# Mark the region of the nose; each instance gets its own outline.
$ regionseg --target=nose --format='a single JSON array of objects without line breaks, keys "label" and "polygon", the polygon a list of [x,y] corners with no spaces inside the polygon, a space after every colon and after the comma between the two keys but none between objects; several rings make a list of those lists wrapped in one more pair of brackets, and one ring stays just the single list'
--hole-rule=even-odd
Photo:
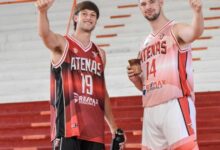
[{"label": "nose", "polygon": [[146,4],[145,7],[145,9],[150,9],[151,8],[151,4]]},{"label": "nose", "polygon": [[91,15],[89,13],[87,16],[86,14],[86,19],[90,19],[91,17]]},{"label": "nose", "polygon": [[87,14],[86,16],[87,17],[85,18],[89,20],[93,18],[94,17],[90,14]]}]

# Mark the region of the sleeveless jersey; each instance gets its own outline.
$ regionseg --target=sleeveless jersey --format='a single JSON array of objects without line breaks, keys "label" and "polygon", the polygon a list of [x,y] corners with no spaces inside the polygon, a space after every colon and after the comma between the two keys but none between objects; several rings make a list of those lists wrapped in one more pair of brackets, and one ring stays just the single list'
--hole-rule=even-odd
[{"label": "sleeveless jersey", "polygon": [[104,103],[105,93],[104,70],[104,65],[101,56],[100,52],[96,45],[91,42],[87,47],[83,47],[81,43],[72,37],[68,36],[64,36],[67,41],[66,48],[62,57],[60,61],[56,64],[51,63],[51,132],[51,138],[52,140],[58,137],[69,137],[76,136],[81,139],[95,142],[104,143]]},{"label": "sleeveless jersey", "polygon": [[[190,96],[193,92],[192,62],[191,46],[187,45],[184,49],[181,49],[172,31],[172,28],[175,22],[171,21],[164,25],[163,28],[156,34],[149,34],[144,43],[140,51],[139,56],[141,60],[142,75],[141,75],[143,86],[143,94],[142,98],[143,102],[143,106],[148,107],[154,106],[168,101],[177,98],[185,96]],[[194,95],[191,96],[194,97]]]}]

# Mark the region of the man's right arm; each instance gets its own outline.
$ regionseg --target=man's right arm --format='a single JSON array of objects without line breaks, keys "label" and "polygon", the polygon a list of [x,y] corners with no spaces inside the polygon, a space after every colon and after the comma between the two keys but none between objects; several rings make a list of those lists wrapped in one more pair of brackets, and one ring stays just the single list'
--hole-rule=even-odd
[{"label": "man's right arm", "polygon": [[51,31],[50,29],[49,22],[47,15],[48,10],[51,6],[53,4],[54,0],[37,0],[36,4],[35,2],[37,9],[38,7],[38,32],[43,41],[47,48],[48,48],[51,50],[53,62],[55,63],[59,61],[61,56],[62,56],[63,52],[65,49],[66,41],[64,37]]}]

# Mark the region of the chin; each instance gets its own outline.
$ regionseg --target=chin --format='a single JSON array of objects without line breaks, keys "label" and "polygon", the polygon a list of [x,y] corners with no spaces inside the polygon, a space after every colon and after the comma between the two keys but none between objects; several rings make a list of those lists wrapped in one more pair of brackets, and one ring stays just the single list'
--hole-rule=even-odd
[{"label": "chin", "polygon": [[86,32],[91,32],[95,29],[93,28],[88,28],[90,29],[86,28],[88,29],[82,29]]}]

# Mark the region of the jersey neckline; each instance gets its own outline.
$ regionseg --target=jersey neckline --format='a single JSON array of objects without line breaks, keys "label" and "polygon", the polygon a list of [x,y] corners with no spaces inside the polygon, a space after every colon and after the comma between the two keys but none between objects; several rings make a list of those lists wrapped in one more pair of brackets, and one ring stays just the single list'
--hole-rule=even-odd
[{"label": "jersey neckline", "polygon": [[161,27],[161,29],[156,33],[151,32],[150,35],[153,35],[151,36],[155,37],[164,29],[171,23],[174,21],[172,20],[169,21]]},{"label": "jersey neckline", "polygon": [[83,42],[81,42],[74,37],[70,35],[67,35],[69,38],[71,40],[79,46],[84,52],[88,52],[92,47],[92,42],[91,40],[87,46],[85,46],[81,43]]}]

